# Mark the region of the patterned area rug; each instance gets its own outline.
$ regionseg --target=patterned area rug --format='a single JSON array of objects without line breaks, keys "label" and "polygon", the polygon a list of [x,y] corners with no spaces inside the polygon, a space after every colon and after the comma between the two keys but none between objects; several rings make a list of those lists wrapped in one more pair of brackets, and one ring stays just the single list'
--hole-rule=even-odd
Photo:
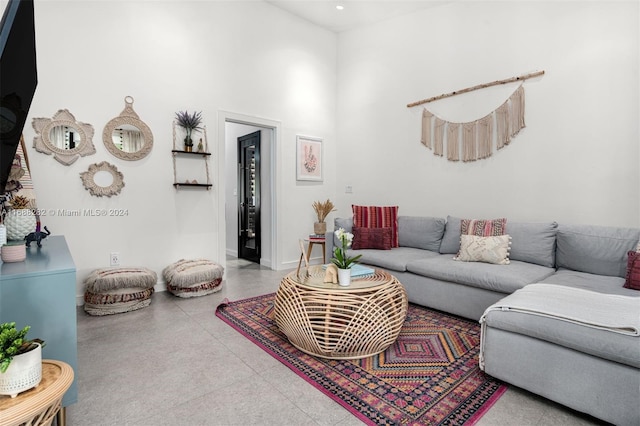
[{"label": "patterned area rug", "polygon": [[406,320],[398,340],[381,354],[358,360],[326,360],[309,355],[292,346],[273,321],[274,294],[221,304],[215,314],[317,388],[342,405],[367,424],[472,425],[493,405],[506,389],[506,385],[480,371],[478,365],[478,355],[480,339],[480,327],[478,323],[415,305],[410,304]]}]

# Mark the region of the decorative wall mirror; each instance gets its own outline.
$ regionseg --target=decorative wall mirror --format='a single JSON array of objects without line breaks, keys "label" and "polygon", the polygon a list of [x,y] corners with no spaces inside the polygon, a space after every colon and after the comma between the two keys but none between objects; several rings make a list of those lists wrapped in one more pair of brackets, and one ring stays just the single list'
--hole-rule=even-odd
[{"label": "decorative wall mirror", "polygon": [[34,148],[39,152],[47,154],[52,154],[56,160],[65,165],[69,165],[75,162],[79,157],[94,154],[96,150],[93,144],[92,139],[94,132],[92,125],[76,121],[75,116],[65,109],[61,109],[51,119],[47,118],[33,118],[32,125],[36,133],[34,140]]},{"label": "decorative wall mirror", "polygon": [[148,155],[151,150],[153,143],[153,136],[150,129],[139,117],[133,109],[133,105],[134,99],[130,96],[125,96],[125,108],[118,117],[114,118],[107,123],[103,132],[103,142],[108,151],[115,156],[124,160],[139,160]]},{"label": "decorative wall mirror", "polygon": [[100,197],[105,196],[110,197],[113,195],[118,195],[124,186],[125,186],[122,173],[113,165],[105,161],[99,163],[90,165],[88,171],[82,172],[80,174],[84,187],[93,195]]}]

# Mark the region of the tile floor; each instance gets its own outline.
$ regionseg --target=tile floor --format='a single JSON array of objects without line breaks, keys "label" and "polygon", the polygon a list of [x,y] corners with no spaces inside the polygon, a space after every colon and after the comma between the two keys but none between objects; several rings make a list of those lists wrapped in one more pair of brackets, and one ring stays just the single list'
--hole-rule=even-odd
[{"label": "tile floor", "polygon": [[[229,258],[223,287],[220,292],[207,296],[189,299],[178,298],[166,292],[154,293],[150,307],[129,313],[100,317],[87,316],[80,307],[78,313],[78,367],[76,372],[79,392],[78,402],[67,408],[67,426],[120,425],[336,425],[345,426],[362,424],[354,416],[213,315],[215,307],[224,299],[237,300],[276,291],[280,280],[287,271],[273,271],[245,261]],[[516,388],[510,388],[480,421],[478,425],[598,425],[596,420]]]}]

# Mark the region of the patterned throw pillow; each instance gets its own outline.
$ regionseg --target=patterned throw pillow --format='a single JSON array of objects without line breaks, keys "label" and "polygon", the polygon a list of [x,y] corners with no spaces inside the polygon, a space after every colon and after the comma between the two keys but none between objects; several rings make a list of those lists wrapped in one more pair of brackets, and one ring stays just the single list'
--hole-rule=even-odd
[{"label": "patterned throw pillow", "polygon": [[500,218],[498,219],[489,220],[481,219],[482,220],[474,219],[461,219],[461,235],[473,235],[486,237],[504,235],[506,232],[506,218]]},{"label": "patterned throw pillow", "polygon": [[392,230],[392,239],[391,246],[392,248],[399,247],[398,240],[398,206],[364,206],[352,205],[353,213],[353,227],[372,228],[381,228],[390,227]]},{"label": "patterned throw pillow", "polygon": [[509,264],[509,254],[511,239],[510,235],[490,236],[486,237],[471,235],[461,235],[461,244],[459,254],[453,258],[456,260],[470,262],[482,262],[503,265]]},{"label": "patterned throw pillow", "polygon": [[634,251],[630,251],[626,254],[628,254],[627,270],[625,283],[622,287],[636,290],[640,290],[640,252]]},{"label": "patterned throw pillow", "polygon": [[392,227],[376,228],[353,227],[353,232],[354,236],[352,244],[352,249],[356,250],[365,249],[371,249],[390,250],[392,241]]}]

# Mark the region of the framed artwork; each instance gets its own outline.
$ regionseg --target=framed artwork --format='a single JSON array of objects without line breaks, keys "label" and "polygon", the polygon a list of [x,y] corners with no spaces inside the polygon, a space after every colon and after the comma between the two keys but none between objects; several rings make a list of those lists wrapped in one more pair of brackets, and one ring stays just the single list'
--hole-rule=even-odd
[{"label": "framed artwork", "polygon": [[296,167],[296,179],[302,181],[323,181],[322,166],[322,140],[318,138],[297,135],[296,140],[297,144]]}]

